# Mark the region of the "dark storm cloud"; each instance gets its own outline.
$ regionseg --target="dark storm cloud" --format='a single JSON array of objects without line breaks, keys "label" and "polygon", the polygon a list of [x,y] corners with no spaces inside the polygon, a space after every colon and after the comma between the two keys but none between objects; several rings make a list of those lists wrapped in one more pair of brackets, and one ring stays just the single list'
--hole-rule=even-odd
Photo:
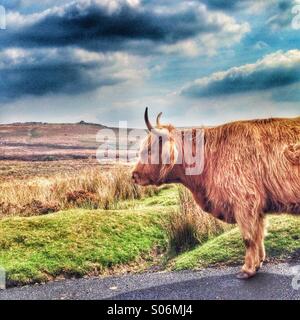
[{"label": "dark storm cloud", "polygon": [[288,85],[296,83],[300,81],[300,50],[292,50],[285,53],[279,52],[269,55],[253,64],[232,68],[224,72],[215,73],[208,77],[199,79],[183,88],[181,94],[192,97],[207,97],[240,93],[284,87]]},{"label": "dark storm cloud", "polygon": [[[0,101],[14,100],[27,95],[41,96],[53,93],[65,93],[69,95],[93,90],[102,86],[116,84],[125,79],[130,73],[123,72],[124,65],[118,65],[112,70],[106,66],[114,62],[109,58],[115,55],[133,53],[132,57],[148,55],[168,52],[196,52],[195,48],[201,43],[201,35],[208,36],[213,34],[215,41],[209,41],[204,37],[208,53],[222,45],[226,46],[237,41],[250,29],[247,23],[239,24],[232,18],[224,14],[210,12],[196,1],[177,3],[173,6],[156,5],[149,5],[145,6],[137,1],[127,0],[83,0],[51,7],[47,10],[39,12],[28,11],[10,12],[7,16],[7,29],[0,34]],[[88,62],[75,54],[77,50],[85,50],[85,56],[89,55]],[[98,54],[106,56],[105,61],[99,62]],[[123,80],[113,75],[118,73],[125,75]],[[21,0],[21,7],[26,3]],[[27,5],[34,2],[28,0]],[[20,2],[14,1],[16,6]],[[53,0],[52,5],[57,2]]]},{"label": "dark storm cloud", "polygon": [[101,71],[104,66],[107,70],[108,62],[104,60],[91,62],[78,58],[72,50],[40,50],[27,52],[22,50],[8,50],[0,53],[0,102],[7,102],[28,95],[40,96],[45,94],[58,93],[78,94],[96,89],[102,86],[115,84],[123,80],[112,75],[108,75]]},{"label": "dark storm cloud", "polygon": [[164,10],[160,12],[130,5],[125,2],[118,2],[116,7],[112,9],[107,6],[98,2],[82,3],[78,2],[55,9],[55,8],[38,16],[32,17],[32,21],[27,21],[31,18],[27,17],[24,25],[14,27],[8,28],[5,39],[2,39],[2,45],[29,47],[53,47],[73,45],[91,49],[106,50],[115,50],[124,49],[132,47],[136,48],[140,48],[143,42],[147,42],[162,44],[172,44],[182,40],[192,38],[201,33],[214,32],[221,30],[223,26],[222,21],[218,21],[213,19],[207,15],[205,10],[200,10],[198,6],[193,5],[182,7],[176,11]]}]

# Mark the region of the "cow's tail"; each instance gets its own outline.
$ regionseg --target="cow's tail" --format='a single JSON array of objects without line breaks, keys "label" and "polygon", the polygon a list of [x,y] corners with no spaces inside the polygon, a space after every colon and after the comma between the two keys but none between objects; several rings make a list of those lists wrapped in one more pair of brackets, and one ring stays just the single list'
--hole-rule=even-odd
[{"label": "cow's tail", "polygon": [[299,165],[300,167],[300,143],[296,144],[287,146],[285,150],[284,151],[284,155],[289,162],[294,165]]}]

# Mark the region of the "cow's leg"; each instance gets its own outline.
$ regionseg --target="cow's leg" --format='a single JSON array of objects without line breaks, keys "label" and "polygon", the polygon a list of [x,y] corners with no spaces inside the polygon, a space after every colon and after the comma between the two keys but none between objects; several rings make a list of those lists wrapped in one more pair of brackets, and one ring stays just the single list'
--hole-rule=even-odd
[{"label": "cow's leg", "polygon": [[263,236],[264,233],[263,222],[258,213],[250,212],[241,212],[236,214],[236,220],[239,226],[244,242],[246,250],[245,258],[245,262],[242,268],[240,273],[238,274],[238,278],[246,279],[254,276],[261,265],[261,261],[264,257]]},{"label": "cow's leg", "polygon": [[260,268],[265,260],[266,256],[264,243],[265,229],[264,217],[260,217],[258,223],[257,241],[259,248],[259,254],[260,266],[259,266]]}]

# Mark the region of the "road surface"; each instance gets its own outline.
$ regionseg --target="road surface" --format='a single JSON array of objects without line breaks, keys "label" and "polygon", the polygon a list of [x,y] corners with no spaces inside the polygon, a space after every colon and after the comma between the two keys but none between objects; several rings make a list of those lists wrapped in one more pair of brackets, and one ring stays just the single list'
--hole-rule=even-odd
[{"label": "road surface", "polygon": [[[22,299],[109,299],[117,300],[122,299],[128,300],[135,299],[253,299],[300,299],[300,268],[289,264],[281,263],[282,264],[272,265],[268,264],[261,269],[257,276],[249,280],[237,280],[235,276],[239,269],[235,267],[207,269],[202,271],[165,272],[137,274],[102,278],[93,278],[68,280],[53,282],[41,285],[26,286],[19,288],[13,288],[0,291],[0,300],[7,299],[17,300]],[[293,289],[292,283],[294,283],[294,288],[299,288],[298,290]]]}]

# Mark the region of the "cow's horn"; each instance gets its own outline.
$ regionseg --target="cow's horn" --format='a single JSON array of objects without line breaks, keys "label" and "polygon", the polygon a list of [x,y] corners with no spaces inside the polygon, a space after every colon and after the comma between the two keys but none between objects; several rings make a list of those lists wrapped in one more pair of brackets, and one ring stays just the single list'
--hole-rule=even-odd
[{"label": "cow's horn", "polygon": [[160,127],[161,126],[160,121],[161,115],[162,117],[162,112],[160,112],[157,117],[156,123],[157,127]]},{"label": "cow's horn", "polygon": [[155,135],[162,136],[166,136],[168,135],[168,131],[169,130],[165,129],[154,128],[151,124],[149,120],[148,113],[148,108],[145,109],[145,114],[144,116],[146,125],[149,131]]},{"label": "cow's horn", "polygon": [[148,113],[148,107],[146,107],[144,117],[145,122],[147,127],[149,131],[153,130],[153,126],[151,124],[149,120]]}]

